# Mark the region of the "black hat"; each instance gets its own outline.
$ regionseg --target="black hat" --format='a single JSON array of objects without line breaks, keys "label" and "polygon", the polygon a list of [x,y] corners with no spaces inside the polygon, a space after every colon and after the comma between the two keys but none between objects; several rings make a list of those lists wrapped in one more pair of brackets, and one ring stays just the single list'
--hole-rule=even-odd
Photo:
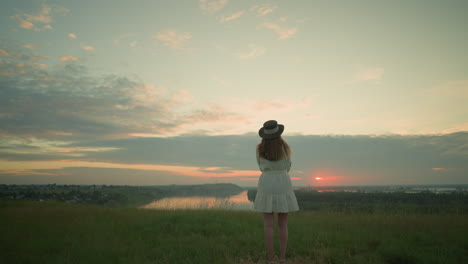
[{"label": "black hat", "polygon": [[268,120],[270,121],[265,122],[263,126],[259,131],[259,136],[264,139],[271,139],[280,137],[284,130],[284,125],[280,124],[278,124],[276,120]]}]

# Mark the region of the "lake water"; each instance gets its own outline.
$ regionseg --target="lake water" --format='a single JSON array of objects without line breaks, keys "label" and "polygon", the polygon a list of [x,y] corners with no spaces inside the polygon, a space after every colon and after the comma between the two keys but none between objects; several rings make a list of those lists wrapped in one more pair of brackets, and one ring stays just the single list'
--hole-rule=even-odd
[{"label": "lake water", "polygon": [[224,198],[216,197],[203,197],[199,196],[185,197],[169,197],[154,201],[146,205],[142,206],[142,208],[151,209],[167,209],[171,210],[184,209],[215,209],[238,210],[253,210],[253,203],[249,201],[247,195],[247,190],[240,193],[229,197]]}]

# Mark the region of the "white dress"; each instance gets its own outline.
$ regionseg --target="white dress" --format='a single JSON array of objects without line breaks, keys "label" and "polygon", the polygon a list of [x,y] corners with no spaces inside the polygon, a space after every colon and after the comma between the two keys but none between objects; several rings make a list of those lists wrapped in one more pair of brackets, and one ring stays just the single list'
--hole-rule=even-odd
[{"label": "white dress", "polygon": [[289,158],[287,159],[276,161],[272,161],[262,158],[257,155],[257,161],[259,168],[262,172],[258,182],[257,191],[254,203],[254,208],[256,211],[268,213],[275,212],[280,212],[284,213],[294,211],[298,211],[299,209],[298,203],[292,187],[292,183],[288,172],[289,172],[291,166],[291,162]]}]

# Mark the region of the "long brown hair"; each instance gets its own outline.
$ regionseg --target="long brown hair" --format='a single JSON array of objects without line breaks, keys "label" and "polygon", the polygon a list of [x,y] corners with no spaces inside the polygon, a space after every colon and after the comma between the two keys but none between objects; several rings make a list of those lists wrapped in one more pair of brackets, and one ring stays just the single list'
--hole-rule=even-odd
[{"label": "long brown hair", "polygon": [[289,145],[280,137],[277,138],[271,139],[262,139],[261,144],[260,142],[257,146],[257,155],[262,158],[272,161],[277,161],[283,159],[289,158],[291,155],[291,151]]}]

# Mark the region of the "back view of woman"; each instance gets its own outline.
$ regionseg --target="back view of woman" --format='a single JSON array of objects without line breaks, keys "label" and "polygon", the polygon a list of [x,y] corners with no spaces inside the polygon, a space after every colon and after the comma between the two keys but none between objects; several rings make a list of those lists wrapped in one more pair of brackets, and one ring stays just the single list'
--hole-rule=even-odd
[{"label": "back view of woman", "polygon": [[287,224],[288,212],[299,210],[297,202],[289,175],[291,164],[291,152],[289,146],[280,136],[284,130],[284,125],[278,124],[276,120],[271,120],[264,123],[263,127],[259,130],[259,134],[262,139],[261,143],[257,145],[257,163],[262,173],[259,179],[254,205],[255,210],[263,213],[264,219],[265,245],[266,245],[268,261],[272,264],[275,258],[274,249],[274,213],[278,214],[278,223],[280,246],[280,263],[286,263],[285,259],[288,236],[288,229]]}]

